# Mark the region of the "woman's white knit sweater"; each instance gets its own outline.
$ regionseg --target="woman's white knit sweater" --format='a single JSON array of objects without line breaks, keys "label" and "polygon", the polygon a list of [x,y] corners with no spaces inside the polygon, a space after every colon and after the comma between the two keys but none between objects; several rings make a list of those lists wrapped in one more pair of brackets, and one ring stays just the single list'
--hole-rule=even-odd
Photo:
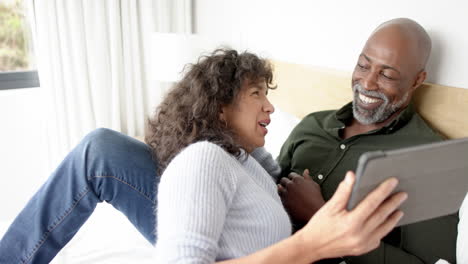
[{"label": "woman's white knit sweater", "polygon": [[278,176],[280,169],[269,153],[262,148],[257,149],[250,155],[237,158],[231,155],[215,144],[207,142],[198,142],[187,147],[171,161],[161,178],[158,194],[157,220],[158,240],[156,246],[157,263],[212,263],[217,260],[231,259],[247,255],[278,242],[291,235],[291,224],[289,218],[282,205],[273,177]]}]

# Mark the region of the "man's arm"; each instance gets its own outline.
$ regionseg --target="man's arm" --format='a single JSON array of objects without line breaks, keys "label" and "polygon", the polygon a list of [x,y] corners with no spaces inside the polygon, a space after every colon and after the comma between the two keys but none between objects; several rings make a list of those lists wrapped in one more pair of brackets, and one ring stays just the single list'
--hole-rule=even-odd
[{"label": "man's arm", "polygon": [[295,140],[297,136],[297,132],[302,122],[302,120],[292,131],[286,140],[283,144],[280,150],[280,152],[277,158],[276,159],[281,169],[281,173],[279,179],[278,177],[278,182],[281,177],[287,177],[291,170],[291,163],[293,156],[295,145]]}]

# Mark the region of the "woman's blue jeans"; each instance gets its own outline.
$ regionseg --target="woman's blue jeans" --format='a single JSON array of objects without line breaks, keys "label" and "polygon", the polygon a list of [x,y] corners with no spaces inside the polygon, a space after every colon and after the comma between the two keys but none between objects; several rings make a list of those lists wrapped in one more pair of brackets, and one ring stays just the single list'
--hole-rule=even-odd
[{"label": "woman's blue jeans", "polygon": [[68,155],[28,203],[11,225],[0,242],[0,263],[49,263],[53,258],[71,239],[93,212],[99,202],[105,201],[111,204],[118,210],[125,214],[130,221],[148,241],[154,244],[156,240],[154,210],[156,203],[156,185],[160,182],[156,174],[156,165],[149,148],[146,144],[117,132],[107,129],[97,129],[86,136]]}]

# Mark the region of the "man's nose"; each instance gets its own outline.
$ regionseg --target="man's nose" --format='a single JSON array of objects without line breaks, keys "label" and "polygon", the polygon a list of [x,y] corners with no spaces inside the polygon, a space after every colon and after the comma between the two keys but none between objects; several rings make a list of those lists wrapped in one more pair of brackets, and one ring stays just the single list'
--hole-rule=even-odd
[{"label": "man's nose", "polygon": [[367,74],[362,79],[362,85],[364,89],[369,90],[377,90],[378,88],[377,82],[378,74],[374,72],[370,72]]}]

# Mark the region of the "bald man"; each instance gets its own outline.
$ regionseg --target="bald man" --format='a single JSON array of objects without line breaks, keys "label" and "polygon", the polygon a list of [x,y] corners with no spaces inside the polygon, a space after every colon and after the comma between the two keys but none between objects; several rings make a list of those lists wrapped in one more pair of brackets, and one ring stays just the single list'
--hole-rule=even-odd
[{"label": "bald man", "polygon": [[[286,208],[300,228],[323,203],[330,198],[347,171],[356,169],[358,159],[362,153],[369,151],[394,149],[428,143],[442,140],[442,137],[433,131],[414,110],[411,100],[415,90],[423,83],[427,75],[425,68],[431,49],[431,41],[425,30],[415,21],[403,17],[383,23],[371,34],[358,58],[352,77],[353,101],[336,111],[326,111],[309,114],[298,124],[282,147],[278,160],[281,167],[283,177],[280,181],[279,192]],[[457,215],[451,215],[397,228],[391,232],[383,241],[379,248],[363,256],[345,258],[347,263],[434,263],[441,258],[452,263],[456,262]],[[305,171],[305,177],[299,176]]]}]

